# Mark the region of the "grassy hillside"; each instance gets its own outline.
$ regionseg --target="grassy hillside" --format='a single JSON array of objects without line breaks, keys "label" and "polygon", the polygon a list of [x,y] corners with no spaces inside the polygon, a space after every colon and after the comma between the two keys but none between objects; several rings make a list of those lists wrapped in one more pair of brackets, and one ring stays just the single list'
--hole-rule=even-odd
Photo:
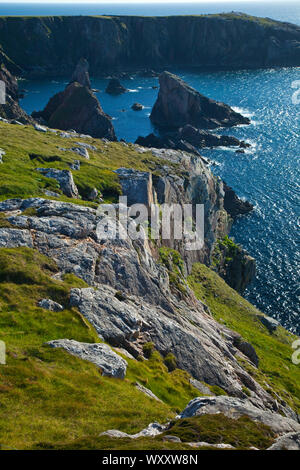
[{"label": "grassy hillside", "polygon": [[259,358],[259,368],[255,368],[245,362],[243,365],[248,371],[263,387],[271,392],[275,398],[284,400],[294,409],[300,412],[300,368],[292,363],[291,358],[293,351],[291,344],[297,338],[280,326],[272,335],[258,318],[261,313],[251,304],[239,295],[236,291],[232,289],[214,272],[202,264],[197,263],[194,267],[188,282],[198,298],[208,305],[214,317],[220,322],[241,334],[244,339],[253,345]]},{"label": "grassy hillside", "polygon": [[[0,340],[5,341],[7,349],[7,365],[0,365],[0,448],[7,449],[83,448],[100,449],[190,449],[186,442],[190,439],[205,440],[210,443],[225,442],[242,449],[253,445],[260,448],[266,448],[274,437],[268,428],[246,420],[238,423],[222,416],[178,421],[170,432],[182,437],[182,443],[163,442],[163,437],[113,440],[107,437],[99,437],[99,433],[109,429],[117,429],[130,433],[138,432],[153,421],[165,422],[172,419],[193,398],[201,394],[189,384],[190,375],[179,369],[171,370],[157,352],[153,351],[148,360],[127,359],[128,367],[125,380],[102,377],[98,368],[92,364],[69,355],[63,350],[51,348],[44,344],[50,340],[66,338],[84,342],[100,342],[96,332],[76,308],[69,309],[69,295],[71,287],[84,287],[85,283],[71,274],[65,275],[61,282],[52,277],[58,271],[54,261],[28,248],[9,249],[0,248]],[[45,196],[43,190],[48,189],[61,193],[55,181],[41,176],[35,169],[40,166],[67,169],[74,159],[81,160],[81,170],[72,172],[82,198],[76,201],[61,195],[59,199],[83,204],[94,205],[84,199],[88,191],[94,187],[102,191],[106,200],[115,200],[120,191],[119,182],[113,170],[122,166],[132,167],[142,170],[152,170],[165,163],[148,153],[142,154],[136,152],[133,146],[86,139],[98,149],[90,154],[90,160],[86,160],[75,153],[62,151],[60,147],[74,147],[79,138],[66,139],[50,132],[41,133],[28,126],[11,125],[0,122],[0,146],[6,153],[0,166],[0,200],[15,197]],[[207,304],[218,321],[237,331],[255,347],[260,360],[259,369],[252,368],[248,363],[243,364],[255,378],[277,398],[285,401],[300,412],[300,369],[291,362],[293,336],[282,328],[271,335],[257,318],[258,311],[229,287],[214,272],[202,265],[196,264],[188,281],[198,297]],[[178,253],[163,247],[160,251],[160,261],[167,266],[174,291],[186,294],[186,285],[182,275],[183,265]],[[62,312],[51,312],[38,307],[38,300],[49,297],[66,307]],[[154,401],[135,388],[136,381],[150,389],[162,402]],[[242,424],[244,432],[237,436],[238,424]],[[8,222],[0,217],[0,227],[7,226]],[[217,395],[221,390],[211,387]]]},{"label": "grassy hillside", "polygon": [[[44,177],[34,170],[39,167],[63,169],[70,169],[69,164],[76,160],[80,160],[81,164],[80,171],[73,171],[73,177],[83,200],[95,187],[102,192],[106,200],[116,200],[121,191],[117,175],[112,171],[121,167],[133,167],[140,170],[151,170],[158,164],[164,164],[163,160],[156,158],[149,152],[142,154],[137,153],[132,144],[127,146],[121,143],[104,143],[98,139],[64,138],[51,132],[44,133],[37,131],[31,126],[25,126],[13,125],[0,122],[0,147],[7,153],[3,158],[0,175],[0,200],[19,197],[24,198],[34,196],[45,197],[43,190],[49,190],[61,193],[58,183],[54,180]],[[94,152],[89,150],[90,161],[73,152],[63,151],[59,148],[70,148],[78,146],[77,141],[89,143],[98,149]],[[63,196],[61,200],[76,202]]]}]

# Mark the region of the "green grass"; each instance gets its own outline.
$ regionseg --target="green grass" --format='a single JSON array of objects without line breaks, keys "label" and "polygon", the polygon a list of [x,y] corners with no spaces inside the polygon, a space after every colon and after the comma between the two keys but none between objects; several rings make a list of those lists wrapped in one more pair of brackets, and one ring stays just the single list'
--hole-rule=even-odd
[{"label": "green grass", "polygon": [[[127,377],[123,380],[102,377],[98,368],[92,364],[74,357],[62,350],[49,348],[44,342],[55,339],[66,338],[84,342],[100,342],[93,328],[76,309],[68,307],[69,292],[71,287],[84,287],[85,283],[73,275],[66,274],[63,281],[53,280],[52,275],[58,271],[54,261],[28,248],[8,249],[1,248],[0,253],[0,339],[5,341],[7,350],[7,365],[0,365],[0,445],[19,449],[30,448],[38,443],[46,443],[50,446],[55,446],[57,442],[70,442],[76,439],[86,439],[110,428],[115,428],[131,433],[139,431],[153,421],[164,422],[171,418],[199,393],[189,382],[189,374],[177,369],[170,373],[159,354],[155,350],[149,360],[139,361],[127,359],[128,363]],[[37,302],[43,298],[51,298],[67,307],[62,312],[51,312],[38,307]],[[149,398],[134,387],[136,380],[151,389],[164,403],[160,403]]]},{"label": "green grass", "polygon": [[280,399],[288,403],[298,414],[300,410],[300,367],[292,363],[291,358],[293,351],[291,345],[296,337],[280,326],[275,333],[271,335],[256,316],[262,314],[252,305],[231,288],[214,272],[202,264],[198,263],[193,266],[192,272],[188,280],[197,297],[208,305],[216,320],[242,335],[244,339],[253,345],[259,358],[259,368],[257,369],[245,361],[241,361],[248,372],[266,389],[271,392],[275,398],[277,393]]},{"label": "green grass", "polygon": [[[44,133],[39,132],[30,126],[24,126],[12,125],[0,122],[0,147],[4,149],[6,154],[3,158],[0,175],[0,200],[11,198],[46,197],[43,192],[45,189],[61,193],[58,182],[53,179],[46,178],[34,170],[39,167],[63,169],[70,169],[68,165],[75,160],[80,160],[81,164],[80,170],[72,172],[81,197],[85,199],[92,189],[96,188],[102,193],[106,201],[115,201],[121,192],[118,176],[112,171],[122,167],[134,168],[145,171],[154,169],[164,164],[164,160],[154,157],[151,153],[139,154],[132,145],[125,146],[121,143],[104,143],[99,139],[63,138],[50,132]],[[73,152],[66,152],[58,149],[75,147],[77,141],[86,142],[95,146],[97,151],[89,151],[90,161]],[[90,205],[96,204],[85,201],[70,199],[65,196],[61,195],[60,200]],[[39,156],[37,159],[29,156],[34,154]]]},{"label": "green grass", "polygon": [[256,423],[246,416],[241,417],[238,419],[231,419],[220,413],[221,414],[210,414],[188,418],[180,419],[172,422],[170,428],[162,435],[173,435],[179,437],[184,442],[206,442],[212,444],[230,444],[236,448],[241,449],[246,449],[253,446],[262,449],[268,448],[274,441],[275,435],[269,427],[261,423]]}]

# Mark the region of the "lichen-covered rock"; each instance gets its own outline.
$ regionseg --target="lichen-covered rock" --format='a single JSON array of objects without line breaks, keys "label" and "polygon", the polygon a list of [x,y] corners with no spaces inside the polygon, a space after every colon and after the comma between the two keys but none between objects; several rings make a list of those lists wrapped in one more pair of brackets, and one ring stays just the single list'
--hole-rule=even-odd
[{"label": "lichen-covered rock", "polygon": [[300,430],[299,432],[295,432],[289,433],[277,438],[273,445],[268,448],[267,450],[300,450]]},{"label": "lichen-covered rock", "polygon": [[139,432],[135,434],[128,434],[124,432],[117,430],[108,430],[104,432],[103,432],[98,436],[106,436],[112,438],[127,438],[136,439],[140,437],[152,437],[160,434],[165,431],[167,425],[162,425],[156,422],[149,424],[146,428]]},{"label": "lichen-covered rock", "polygon": [[10,229],[4,228],[0,228],[0,248],[13,248],[26,246],[25,247],[33,248],[33,243],[32,234],[27,230]]},{"label": "lichen-covered rock", "polygon": [[102,370],[102,375],[119,378],[123,379],[126,376],[127,362],[112,350],[108,345],[99,343],[83,343],[67,339],[61,339],[59,340],[54,340],[47,343],[49,345],[54,348],[60,348],[64,349],[69,353],[79,358],[96,364]]},{"label": "lichen-covered rock", "polygon": [[38,168],[35,170],[39,172],[43,175],[48,178],[52,178],[58,181],[60,188],[65,195],[71,198],[78,198],[78,191],[77,187],[74,182],[72,173],[67,170],[61,170],[49,168]]},{"label": "lichen-covered rock", "polygon": [[160,88],[157,100],[154,105],[150,117],[152,123],[158,127],[165,128],[179,128],[187,124],[204,129],[213,129],[219,127],[228,127],[240,124],[249,124],[250,120],[235,111],[226,104],[212,100],[202,95],[197,91],[188,85],[179,77],[168,72],[164,72],[159,76]]},{"label": "lichen-covered rock", "polygon": [[278,435],[285,434],[291,432],[300,432],[300,424],[294,420],[280,415],[280,414],[267,411],[262,408],[253,405],[249,400],[223,396],[216,397],[202,397],[196,398],[191,401],[180,415],[181,418],[186,418],[194,416],[199,416],[205,414],[214,414],[221,413],[232,419],[237,419],[240,417],[245,415],[254,421],[262,423],[268,426]]},{"label": "lichen-covered rock", "polygon": [[39,301],[38,306],[42,308],[50,311],[57,312],[64,310],[64,307],[60,304],[50,299],[41,299],[43,300]]}]

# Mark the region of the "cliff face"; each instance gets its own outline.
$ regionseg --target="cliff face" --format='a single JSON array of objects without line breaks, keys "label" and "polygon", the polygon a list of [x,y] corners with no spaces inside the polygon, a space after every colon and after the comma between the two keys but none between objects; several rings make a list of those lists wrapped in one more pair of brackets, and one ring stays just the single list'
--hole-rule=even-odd
[{"label": "cliff face", "polygon": [[300,26],[237,14],[222,14],[203,16],[151,17],[0,17],[0,42],[4,54],[12,61],[11,65],[33,75],[58,75],[69,74],[74,68],[80,57],[86,57],[90,64],[91,73],[98,74],[104,71],[145,67],[185,66],[226,68],[261,67],[278,65],[291,66],[300,66]]}]

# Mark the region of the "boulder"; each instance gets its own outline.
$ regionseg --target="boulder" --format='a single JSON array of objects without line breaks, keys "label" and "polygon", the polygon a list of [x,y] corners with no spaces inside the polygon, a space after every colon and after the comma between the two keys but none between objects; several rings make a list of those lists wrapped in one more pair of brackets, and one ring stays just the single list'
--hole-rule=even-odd
[{"label": "boulder", "polygon": [[153,107],[150,117],[153,124],[160,128],[179,128],[189,124],[201,129],[213,129],[219,127],[229,127],[241,124],[249,124],[250,120],[235,111],[224,103],[215,101],[206,97],[188,85],[181,79],[177,76],[165,71],[159,77],[160,88],[158,97]]},{"label": "boulder", "polygon": [[147,396],[159,402],[162,402],[151,390],[145,387],[138,382],[137,383],[136,381],[135,386],[139,391],[143,393]]},{"label": "boulder", "polygon": [[79,195],[77,187],[74,182],[72,173],[67,170],[61,170],[50,168],[37,168],[36,171],[40,172],[43,176],[57,180],[63,193],[68,197],[73,198],[78,198]]},{"label": "boulder", "polygon": [[186,418],[194,416],[199,416],[205,414],[216,414],[221,413],[232,419],[237,419],[242,416],[247,416],[254,421],[262,423],[268,426],[278,435],[282,435],[291,432],[300,432],[300,424],[292,419],[284,417],[279,414],[264,410],[253,405],[250,400],[224,396],[219,396],[215,397],[201,397],[191,400],[180,416],[180,418]]},{"label": "boulder", "polygon": [[106,93],[113,95],[117,95],[125,93],[127,90],[126,88],[121,85],[120,81],[116,78],[112,78],[109,82],[105,91],[106,91]]},{"label": "boulder", "polygon": [[280,325],[279,321],[271,317],[263,315],[258,315],[258,318],[261,322],[268,330],[271,333],[273,333]]},{"label": "boulder", "polygon": [[156,436],[160,434],[165,431],[167,425],[162,425],[156,422],[149,424],[146,428],[139,432],[135,434],[128,434],[124,432],[117,430],[108,430],[104,432],[103,432],[98,436],[106,436],[112,438],[127,438],[136,439],[140,437],[151,437]]},{"label": "boulder", "polygon": [[50,299],[41,299],[43,300],[39,301],[38,306],[42,308],[50,311],[57,312],[64,310],[64,307],[58,303]]},{"label": "boulder", "polygon": [[83,343],[67,339],[61,339],[59,340],[54,340],[47,343],[50,346],[54,348],[60,348],[64,349],[69,353],[79,358],[96,364],[101,370],[104,376],[114,377],[123,379],[126,376],[127,362],[112,350],[108,345],[100,343]]},{"label": "boulder", "polygon": [[268,448],[267,450],[300,450],[300,432],[292,432],[277,438],[273,445]]},{"label": "boulder", "polygon": [[89,65],[88,61],[84,58],[81,58],[79,61],[71,78],[70,83],[76,82],[90,89],[91,89],[91,84],[89,76]]},{"label": "boulder", "polygon": [[[115,132],[111,120],[110,116],[104,113],[97,98],[90,89],[82,85],[77,82],[73,82],[67,86],[65,90],[54,95],[49,101],[44,110],[33,114],[34,117],[38,118],[42,117],[47,123],[49,127],[59,129],[66,131],[73,128],[77,133],[86,134],[96,138],[106,138],[113,141],[116,140]],[[72,134],[68,135],[65,133],[64,137],[73,137]]]},{"label": "boulder", "polygon": [[4,163],[3,162],[3,156],[7,153],[2,149],[0,149],[0,164]]},{"label": "boulder", "polygon": [[137,111],[139,111],[143,110],[143,105],[139,103],[135,103],[131,106],[132,110]]}]

